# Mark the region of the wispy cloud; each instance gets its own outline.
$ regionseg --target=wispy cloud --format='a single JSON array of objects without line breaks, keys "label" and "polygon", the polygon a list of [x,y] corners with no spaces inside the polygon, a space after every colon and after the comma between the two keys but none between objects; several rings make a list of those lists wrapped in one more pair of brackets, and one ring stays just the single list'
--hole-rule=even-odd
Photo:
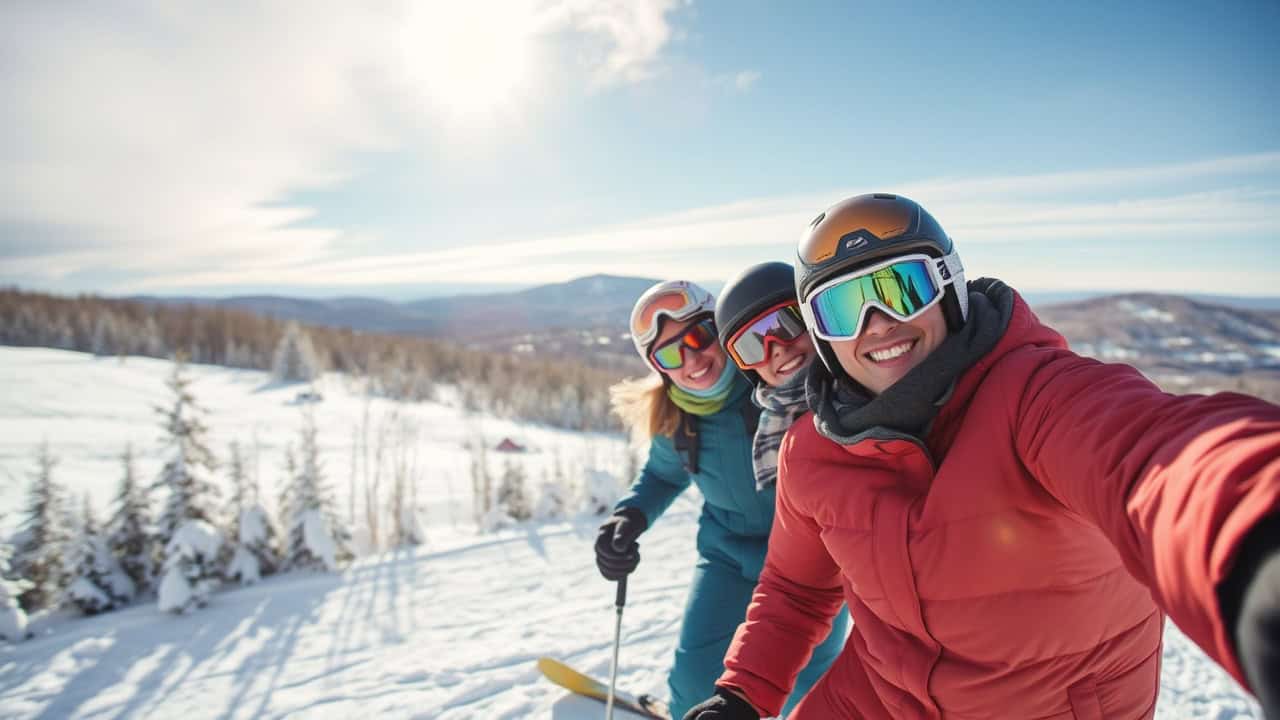
[{"label": "wispy cloud", "polygon": [[[123,3],[109,8],[93,3],[10,3],[0,6],[0,128],[0,248],[22,247],[22,259],[5,256],[6,274],[50,277],[105,268],[144,271],[197,267],[270,268],[314,262],[330,256],[343,228],[301,229],[295,226],[312,209],[280,206],[281,199],[300,190],[329,187],[348,178],[353,153],[397,148],[414,128],[440,128],[460,112],[471,125],[485,106],[520,94],[549,56],[539,47],[566,38],[584,40],[592,50],[579,58],[594,85],[602,87],[641,81],[652,73],[672,35],[668,16],[678,0],[549,0],[475,0],[461,5],[407,0],[375,5],[321,0],[309,3]],[[39,237],[63,237],[58,248],[42,247]]]},{"label": "wispy cloud", "polygon": [[[925,180],[894,188],[922,202],[941,220],[977,272],[1016,278],[1042,289],[1057,287],[1142,287],[1159,290],[1182,273],[1150,258],[1152,242],[1204,242],[1209,248],[1218,237],[1280,238],[1280,153],[1149,167],[1011,177],[976,177],[970,180]],[[261,271],[233,269],[155,278],[155,288],[203,286],[272,280],[297,285],[366,285],[435,282],[550,282],[598,272],[660,276],[681,272],[704,280],[724,279],[750,262],[791,258],[801,232],[816,213],[845,196],[887,188],[843,188],[820,194],[756,199],[684,211],[625,224],[518,242],[499,242],[428,252],[340,259]],[[1055,276],[1056,265],[1024,260],[1036,256],[1034,247],[1053,242],[1104,241],[1112,251],[1132,258],[1133,263],[1109,276],[1104,270],[1084,277]],[[1253,294],[1272,292],[1280,281],[1280,267],[1262,257],[1250,262],[1251,275],[1242,281],[1237,271],[1229,288]],[[1169,188],[1190,185],[1213,189],[1151,193],[1153,177]]]},{"label": "wispy cloud", "polygon": [[[469,243],[466,247],[402,255],[380,251],[379,237],[311,222],[316,209],[284,202],[303,188],[331,188],[350,179],[354,154],[399,148],[418,133],[435,131],[462,117],[468,125],[491,104],[518,98],[567,57],[578,63],[582,84],[601,91],[661,74],[666,50],[679,34],[671,19],[684,0],[475,0],[466,4],[395,2],[375,6],[320,0],[313,3],[130,3],[107,12],[97,5],[57,3],[0,4],[0,128],[0,281],[52,285],[59,279],[109,271],[130,285],[95,289],[119,292],[256,284],[273,287],[558,280],[592,271],[662,275],[695,266],[702,279],[724,278],[750,261],[790,257],[798,234],[819,209],[856,192],[895,190],[924,201],[973,258],[1000,270],[1017,271],[1018,248],[1034,242],[1094,241],[1135,247],[1158,238],[1249,237],[1280,239],[1280,152],[1212,158],[1196,162],[1015,176],[925,177],[898,187],[845,187],[812,194],[757,198],[515,242]],[[746,70],[706,81],[721,90],[755,88],[760,73]],[[1272,253],[1255,265],[1260,281],[1279,282]]]},{"label": "wispy cloud", "polygon": [[761,72],[750,70],[746,70],[738,73],[734,76],[734,86],[739,91],[744,92],[750,89],[757,83],[761,76]]}]

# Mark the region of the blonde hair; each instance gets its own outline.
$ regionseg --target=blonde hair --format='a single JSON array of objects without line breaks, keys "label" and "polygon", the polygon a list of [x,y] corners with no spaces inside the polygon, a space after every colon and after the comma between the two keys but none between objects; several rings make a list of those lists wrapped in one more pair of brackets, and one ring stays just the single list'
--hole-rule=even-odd
[{"label": "blonde hair", "polygon": [[638,444],[646,444],[656,435],[673,437],[679,424],[680,410],[668,396],[667,389],[660,375],[652,373],[646,377],[627,379],[614,384],[609,389],[612,410],[629,430],[633,441]]}]

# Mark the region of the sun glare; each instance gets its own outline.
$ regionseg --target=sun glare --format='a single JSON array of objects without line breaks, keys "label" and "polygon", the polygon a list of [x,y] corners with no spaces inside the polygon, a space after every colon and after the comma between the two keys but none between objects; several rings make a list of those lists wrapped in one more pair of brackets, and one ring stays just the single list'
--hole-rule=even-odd
[{"label": "sun glare", "polygon": [[535,44],[537,27],[532,6],[528,2],[506,2],[431,3],[416,4],[401,33],[401,56],[408,81],[432,114],[452,125],[471,128],[495,125],[517,113],[532,94],[536,72]]}]

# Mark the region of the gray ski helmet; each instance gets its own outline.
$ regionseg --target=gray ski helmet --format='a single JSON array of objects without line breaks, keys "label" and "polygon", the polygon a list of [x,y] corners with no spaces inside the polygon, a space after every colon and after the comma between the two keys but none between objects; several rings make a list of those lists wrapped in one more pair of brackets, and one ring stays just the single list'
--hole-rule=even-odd
[{"label": "gray ski helmet", "polygon": [[[721,292],[715,308],[715,316],[720,344],[727,349],[728,339],[745,324],[766,310],[789,300],[796,301],[793,265],[781,262],[767,262],[748,267],[726,283]],[[754,385],[759,386],[763,380],[756,371],[738,368]],[[728,361],[733,362],[731,355]]]},{"label": "gray ski helmet", "polygon": [[[900,195],[877,193],[850,197],[830,207],[811,222],[798,244],[794,282],[799,302],[805,303],[810,293],[824,282],[864,266],[898,255],[920,252],[945,261],[944,275],[948,275],[942,305],[949,331],[962,327],[967,317],[968,299],[962,264],[951,240],[936,220],[920,204]],[[829,370],[838,377],[846,376],[828,342],[817,337],[809,328],[818,354]]]}]

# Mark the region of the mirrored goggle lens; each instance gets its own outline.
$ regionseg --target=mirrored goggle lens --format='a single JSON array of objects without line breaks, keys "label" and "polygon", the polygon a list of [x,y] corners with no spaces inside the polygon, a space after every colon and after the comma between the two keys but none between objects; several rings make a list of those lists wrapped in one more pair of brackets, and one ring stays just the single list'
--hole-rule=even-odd
[{"label": "mirrored goggle lens", "polygon": [[637,337],[642,337],[654,331],[655,318],[660,311],[670,316],[678,316],[685,312],[693,303],[688,294],[681,290],[673,290],[657,296],[650,300],[638,317],[632,331]]},{"label": "mirrored goggle lens", "polygon": [[716,336],[713,322],[709,319],[691,326],[683,333],[653,350],[651,356],[656,364],[663,369],[672,370],[680,368],[684,363],[683,349],[687,348],[697,352],[705,350],[716,342]]},{"label": "mirrored goggle lens", "polygon": [[807,332],[797,304],[793,304],[772,311],[756,319],[731,340],[730,347],[739,366],[745,369],[760,365],[767,361],[769,350],[768,346],[770,342],[791,343]]},{"label": "mirrored goggle lens", "polygon": [[867,274],[849,278],[818,293],[810,301],[817,328],[822,335],[832,338],[855,338],[860,332],[867,310],[872,306],[882,309],[899,320],[910,320],[940,296],[941,290],[935,283],[929,268],[929,260],[913,259],[895,263]]}]

